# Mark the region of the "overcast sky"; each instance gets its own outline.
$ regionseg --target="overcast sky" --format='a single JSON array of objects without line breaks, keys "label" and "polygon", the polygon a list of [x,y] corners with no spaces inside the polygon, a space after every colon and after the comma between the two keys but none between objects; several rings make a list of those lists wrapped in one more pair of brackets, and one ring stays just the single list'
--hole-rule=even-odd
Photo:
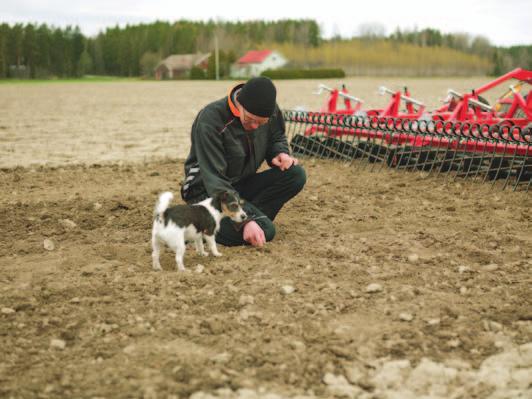
[{"label": "overcast sky", "polygon": [[57,26],[79,25],[84,34],[92,36],[109,26],[131,24],[161,20],[172,21],[180,19],[202,20],[219,19],[228,21],[258,19],[274,20],[292,18],[309,18],[318,21],[326,38],[338,33],[345,37],[354,36],[362,24],[379,24],[385,27],[387,35],[397,28],[406,29],[432,27],[446,33],[465,32],[475,35],[483,35],[496,45],[532,44],[532,0],[441,0],[437,2],[429,0],[355,0],[315,1],[265,0],[259,1],[227,0],[166,1],[160,0],[0,0],[0,22],[43,22]]}]

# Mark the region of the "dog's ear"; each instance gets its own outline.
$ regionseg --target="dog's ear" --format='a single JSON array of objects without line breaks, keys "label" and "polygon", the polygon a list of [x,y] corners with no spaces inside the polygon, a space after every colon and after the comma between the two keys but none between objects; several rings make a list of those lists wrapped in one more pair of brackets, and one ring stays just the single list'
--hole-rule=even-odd
[{"label": "dog's ear", "polygon": [[224,193],[223,191],[217,191],[213,194],[212,199],[212,204],[214,208],[221,212],[222,211],[221,204]]}]

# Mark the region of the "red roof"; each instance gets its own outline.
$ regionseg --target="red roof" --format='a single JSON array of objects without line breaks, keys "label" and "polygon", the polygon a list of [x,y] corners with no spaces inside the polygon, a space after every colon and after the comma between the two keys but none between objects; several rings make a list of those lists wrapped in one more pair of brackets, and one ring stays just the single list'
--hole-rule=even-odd
[{"label": "red roof", "polygon": [[262,63],[272,52],[271,50],[259,50],[261,51],[251,50],[253,51],[248,51],[245,55],[238,60],[237,63],[242,64],[258,63]]}]

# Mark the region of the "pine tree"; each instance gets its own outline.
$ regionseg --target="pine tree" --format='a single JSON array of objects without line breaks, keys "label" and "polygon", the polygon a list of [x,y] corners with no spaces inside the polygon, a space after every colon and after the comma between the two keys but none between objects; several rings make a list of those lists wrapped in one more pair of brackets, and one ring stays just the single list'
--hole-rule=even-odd
[{"label": "pine tree", "polygon": [[6,45],[9,27],[7,24],[2,24],[0,27],[0,79],[7,78],[7,45]]},{"label": "pine tree", "polygon": [[23,49],[23,55],[25,62],[26,67],[29,68],[29,75],[31,79],[35,79],[36,75],[36,71],[37,51],[38,53],[36,38],[35,29],[32,24],[27,24],[24,30]]}]

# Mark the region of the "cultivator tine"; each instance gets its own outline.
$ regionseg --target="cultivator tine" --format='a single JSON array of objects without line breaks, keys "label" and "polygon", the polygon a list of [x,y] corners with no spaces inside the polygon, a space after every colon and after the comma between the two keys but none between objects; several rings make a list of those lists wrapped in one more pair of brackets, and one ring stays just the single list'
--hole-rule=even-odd
[{"label": "cultivator tine", "polygon": [[[382,154],[382,161],[379,170],[382,170],[384,166],[388,164],[388,159],[392,156],[394,139],[395,139],[394,132],[395,127],[396,129],[396,118],[390,118],[386,120],[385,129],[385,133],[383,136],[382,144],[382,148],[384,148],[384,154]],[[383,145],[386,143],[387,145]],[[392,145],[389,144],[392,143]]]},{"label": "cultivator tine", "polygon": [[456,143],[456,139],[454,135],[453,128],[453,124],[449,122],[445,122],[443,134],[445,135],[447,141],[447,145],[444,150],[442,154],[442,158],[440,166],[437,173],[439,174],[444,173],[449,173],[452,169],[452,160],[454,156],[454,153],[452,149],[454,143]]},{"label": "cultivator tine", "polygon": [[[416,167],[421,170],[428,172],[429,176],[438,161],[438,147],[434,145],[437,144],[436,138],[437,124],[435,121],[427,121],[426,124],[426,129],[424,133],[423,140],[424,144],[428,142],[428,149],[424,149],[423,151],[420,151],[419,162]],[[433,150],[434,146],[437,150]]]},{"label": "cultivator tine", "polygon": [[[469,123],[456,123],[440,120],[415,120],[394,118],[362,117],[347,115],[287,111],[283,114],[287,125],[286,130],[292,153],[297,156],[311,156],[346,162],[357,168],[380,170],[386,165],[397,169],[414,170],[422,170],[430,174],[447,174],[445,181],[481,177],[484,182],[490,180],[493,187],[499,179],[503,190],[510,186],[515,191],[521,185],[526,192],[532,183],[532,160],[530,156],[532,148],[530,128],[524,129],[515,127]],[[380,161],[381,167],[375,166]]]},{"label": "cultivator tine", "polygon": [[369,122],[367,118],[359,117],[355,117],[354,121],[352,121],[352,125],[354,128],[352,132],[353,134],[352,146],[353,148],[353,155],[351,163],[352,165],[356,158],[355,168],[360,168],[364,154],[366,146],[366,141],[363,136],[364,131],[368,129],[367,124],[369,127]]},{"label": "cultivator tine", "polygon": [[[293,123],[288,123],[285,125],[285,129],[288,143],[292,143],[291,142],[296,130],[300,125]],[[283,117],[285,121],[289,121],[289,113],[290,112],[287,111],[283,112]]]},{"label": "cultivator tine", "polygon": [[489,136],[485,136],[484,133],[489,134],[489,126],[483,125],[479,125],[479,141],[482,145],[482,151],[480,155],[479,164],[472,179],[476,179],[480,172],[484,172],[484,163],[487,159],[490,163],[489,158],[485,158],[490,155],[487,151],[487,145],[486,145],[489,141]]},{"label": "cultivator tine", "polygon": [[520,139],[526,143],[526,150],[523,159],[523,163],[516,178],[516,181],[513,188],[513,191],[516,191],[518,185],[521,180],[526,180],[528,174],[528,183],[526,186],[525,190],[527,193],[532,183],[532,159],[528,157],[531,155],[530,153],[532,141],[532,126],[529,125],[529,127],[519,132]]},{"label": "cultivator tine", "polygon": [[[512,174],[512,171],[514,167],[516,158],[517,156],[517,150],[515,150],[514,149],[513,154],[509,163],[509,167],[508,172],[506,175],[506,177],[503,184],[503,191],[507,186],[509,181]],[[517,177],[517,172],[516,175]]]},{"label": "cultivator tine", "polygon": [[451,133],[453,137],[454,149],[453,147],[451,151],[452,155],[449,161],[449,167],[447,175],[445,181],[448,182],[453,171],[457,170],[456,160],[458,155],[461,142],[459,134],[459,125],[453,124]]},{"label": "cultivator tine", "polygon": [[[508,177],[511,173],[511,171],[507,157],[503,156],[502,156],[498,159],[500,159],[497,171],[495,177],[492,182],[492,188],[496,183],[499,178],[504,178],[506,174]],[[506,155],[508,150],[508,142],[504,137],[506,132],[502,131],[501,132],[501,138],[506,141],[505,142],[503,154]]]},{"label": "cultivator tine", "polygon": [[479,129],[479,124],[474,124],[470,126],[470,138],[474,143],[473,151],[468,156],[468,162],[464,161],[464,166],[466,170],[461,175],[464,179],[468,179],[467,178],[472,169],[477,165],[480,158],[477,154],[478,139]]},{"label": "cultivator tine", "polygon": [[355,133],[356,129],[357,117],[350,117],[347,121],[348,126],[346,134],[346,138],[344,148],[344,152],[346,156],[345,160],[351,165],[356,158],[358,154],[358,137]]},{"label": "cultivator tine", "polygon": [[[461,152],[460,149],[460,143],[457,149],[455,153],[458,157],[455,164],[456,168],[456,172],[453,177],[453,181],[456,181],[459,176],[461,175],[461,171],[464,164],[464,160],[466,159],[467,155],[467,149],[464,145]],[[458,139],[459,143],[463,142],[462,141],[462,136],[467,135],[468,125],[467,123],[465,124],[460,124],[457,128]]]},{"label": "cultivator tine", "polygon": [[[416,131],[414,137],[414,143],[421,141],[422,143],[425,137],[425,133],[427,128],[427,124],[426,121],[418,121],[416,127]],[[412,152],[411,157],[411,162],[409,162],[411,165],[411,170],[419,170],[419,166],[422,160],[422,153],[423,147],[419,146],[418,150]]]},{"label": "cultivator tine", "polygon": [[[484,177],[483,181],[484,183],[489,180],[495,181],[498,175],[498,171],[500,164],[500,159],[497,155],[496,148],[497,147],[493,146],[493,150],[488,157],[488,163]],[[489,135],[493,143],[500,139],[499,138],[499,131],[498,126],[491,126],[489,129]]]},{"label": "cultivator tine", "polygon": [[[430,121],[428,126],[429,140],[428,145],[429,149],[427,153],[426,159],[423,165],[423,170],[427,171],[429,176],[430,176],[434,168],[438,161],[439,147],[434,145],[438,142],[435,141],[439,125],[439,121]],[[436,150],[432,150],[433,147]]]},{"label": "cultivator tine", "polygon": [[415,156],[416,148],[413,144],[416,143],[418,135],[418,131],[419,125],[417,121],[412,121],[410,126],[410,130],[412,137],[411,145],[409,149],[410,150],[405,153],[405,162],[404,169],[407,170],[411,170],[411,166],[413,157],[414,157],[414,164],[415,162]]},{"label": "cultivator tine", "polygon": [[[366,165],[368,169],[369,169],[371,173],[374,169],[376,163],[379,162],[379,156],[381,149],[381,144],[378,140],[382,138],[375,134],[372,137],[370,148],[370,153],[371,159],[368,159],[369,162]],[[372,126],[372,132],[380,132],[382,133],[380,120],[379,122],[378,119],[376,125]]]},{"label": "cultivator tine", "polygon": [[530,187],[531,182],[532,184],[532,176],[528,178],[528,183],[526,187],[526,191],[528,194],[528,190]]}]

